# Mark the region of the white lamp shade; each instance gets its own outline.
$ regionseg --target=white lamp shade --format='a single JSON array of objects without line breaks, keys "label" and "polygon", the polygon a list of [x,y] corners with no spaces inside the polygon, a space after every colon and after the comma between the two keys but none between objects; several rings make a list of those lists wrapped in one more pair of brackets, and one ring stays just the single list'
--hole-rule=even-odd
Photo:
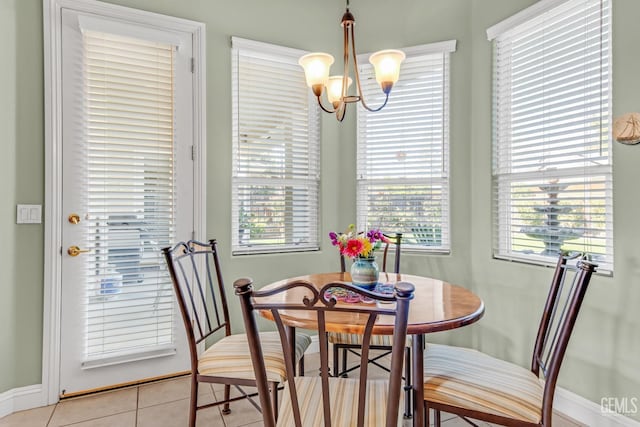
[{"label": "white lamp shade", "polygon": [[376,80],[380,85],[389,84],[389,83],[394,84],[399,80],[400,64],[405,58],[404,52],[397,50],[384,50],[373,53],[368,60],[373,65],[375,70]]},{"label": "white lamp shade", "polygon": [[315,85],[321,85],[323,86],[327,84],[330,68],[334,61],[333,56],[325,53],[315,53],[307,54],[301,57],[298,62],[303,68],[305,72],[306,81],[308,86],[312,87]]},{"label": "white lamp shade", "polygon": [[[327,97],[330,103],[334,103],[339,102],[342,96],[342,92],[343,76],[341,75],[339,76],[331,76],[328,78],[327,89]],[[349,76],[347,79],[347,91],[352,83],[352,80]]]}]

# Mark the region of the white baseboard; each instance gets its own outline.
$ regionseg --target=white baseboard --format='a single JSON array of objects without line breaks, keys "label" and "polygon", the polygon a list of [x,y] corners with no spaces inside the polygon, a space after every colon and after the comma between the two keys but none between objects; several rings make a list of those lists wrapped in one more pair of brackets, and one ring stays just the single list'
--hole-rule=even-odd
[{"label": "white baseboard", "polygon": [[576,394],[565,389],[558,387],[556,390],[554,402],[554,410],[586,426],[601,427],[640,427],[640,422],[620,414],[612,412],[604,412],[600,405]]},{"label": "white baseboard", "polygon": [[43,405],[42,388],[40,384],[33,385],[12,389],[0,394],[0,418],[1,418],[14,412],[39,407]]}]

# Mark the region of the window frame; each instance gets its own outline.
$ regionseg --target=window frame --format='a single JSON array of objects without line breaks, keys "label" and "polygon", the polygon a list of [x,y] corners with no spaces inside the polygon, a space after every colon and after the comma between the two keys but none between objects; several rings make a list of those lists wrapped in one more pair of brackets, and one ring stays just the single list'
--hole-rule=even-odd
[{"label": "window frame", "polygon": [[[305,84],[304,71],[298,64],[299,57],[307,53],[306,51],[232,36],[231,40],[232,78],[232,171],[231,218],[231,238],[232,256],[315,251],[320,250],[320,146],[321,140],[320,123],[320,111],[311,92]],[[295,122],[296,126],[302,123],[309,130],[305,137],[307,142],[306,151],[308,172],[301,177],[300,168],[296,173],[293,157],[289,157],[290,162],[283,159],[283,163],[291,163],[280,171],[284,176],[277,177],[251,176],[246,166],[243,173],[238,172],[248,160],[239,155],[242,130],[240,120],[241,110],[240,99],[239,54],[261,61],[272,61],[275,69],[277,63],[296,70],[289,81],[298,84],[306,99],[307,118],[305,122],[299,120]],[[286,209],[284,216],[292,217],[306,211],[302,216],[306,221],[305,226],[293,226],[294,220],[290,218],[284,240],[295,238],[302,228],[306,234],[304,243],[296,243],[292,241],[270,244],[252,244],[249,236],[248,243],[243,244],[239,236],[248,234],[241,226],[241,208],[239,199],[240,189],[243,185],[247,187],[251,186],[270,187],[275,193],[277,188],[290,188],[290,198],[300,197],[300,202]],[[286,146],[287,151],[300,150],[300,139],[295,142],[291,139]],[[299,192],[300,188],[305,188],[308,192]],[[288,117],[281,120],[292,120]],[[305,205],[304,200],[309,200]]]},{"label": "window frame", "polygon": [[[492,176],[493,208],[493,258],[538,265],[553,266],[557,257],[548,254],[514,250],[512,223],[519,218],[524,218],[523,214],[516,215],[512,213],[514,206],[513,189],[503,192],[504,185],[520,185],[525,188],[524,182],[530,182],[529,186],[535,186],[534,182],[543,179],[550,182],[556,179],[575,180],[570,186],[581,187],[584,194],[595,194],[599,191],[605,193],[602,197],[604,213],[603,240],[604,255],[595,261],[600,264],[599,274],[612,275],[614,262],[613,237],[613,206],[612,139],[610,133],[612,122],[612,94],[611,29],[612,2],[608,0],[599,0],[601,11],[608,7],[608,16],[600,15],[601,27],[608,33],[606,43],[599,46],[607,53],[607,60],[603,62],[601,53],[597,71],[592,72],[597,76],[605,72],[608,83],[606,90],[600,92],[599,107],[600,111],[599,120],[600,135],[607,135],[605,160],[603,164],[593,165],[577,167],[568,167],[577,163],[566,155],[562,168],[544,168],[537,172],[527,171],[503,172],[513,167],[510,154],[513,146],[509,136],[504,136],[504,130],[512,126],[511,119],[505,120],[506,124],[501,126],[500,119],[504,116],[498,112],[505,99],[513,96],[511,87],[505,90],[498,86],[500,68],[497,61],[509,61],[513,54],[500,56],[500,41],[515,38],[514,32],[520,38],[526,37],[527,32],[535,32],[544,14],[558,12],[558,7],[573,11],[581,3],[593,5],[597,0],[543,0],[487,29],[488,39],[493,42],[493,154]],[[558,148],[546,148],[541,144],[543,154],[539,154],[539,158],[551,157]],[[596,203],[587,204],[585,200],[584,205],[594,210],[600,206]],[[589,144],[586,140],[580,146],[585,153]],[[590,214],[585,212],[580,215],[585,223]],[[542,131],[542,138],[548,138],[549,134]],[[526,195],[533,196],[537,192],[529,191]],[[579,58],[589,58],[587,53]],[[566,239],[567,244],[571,245],[571,239]],[[571,9],[569,3],[577,3]],[[545,94],[545,100],[553,96]],[[543,118],[535,123],[543,123]],[[599,185],[603,190],[595,190]]]}]

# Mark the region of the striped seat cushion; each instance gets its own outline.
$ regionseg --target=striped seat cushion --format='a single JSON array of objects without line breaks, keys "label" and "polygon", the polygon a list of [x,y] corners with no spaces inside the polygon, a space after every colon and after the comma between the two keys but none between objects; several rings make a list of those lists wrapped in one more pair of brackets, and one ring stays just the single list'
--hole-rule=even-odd
[{"label": "striped seat cushion", "polygon": [[517,419],[536,423],[541,421],[543,382],[530,371],[521,367],[487,355],[475,350],[428,343],[424,358],[424,386],[425,400]]},{"label": "striped seat cushion", "polygon": [[[332,427],[351,427],[357,425],[358,379],[346,379],[329,377],[331,422]],[[322,390],[321,377],[316,376],[312,377],[295,377],[296,388],[303,426],[324,426]],[[367,387],[365,418],[364,425],[369,427],[385,425],[386,418],[388,389],[389,384],[387,380],[368,380]],[[295,426],[288,387],[286,384],[282,396],[282,405],[279,413],[277,427],[286,427]],[[403,393],[400,393],[400,403],[395,410],[399,412],[398,425],[402,426],[402,416],[399,409],[403,407]]]},{"label": "striped seat cushion", "polygon": [[[198,365],[199,374],[204,375],[231,378],[255,379],[247,338],[246,334],[238,334],[225,337],[220,340],[207,349],[199,358]],[[277,332],[262,332],[260,336],[267,374],[268,381],[286,381],[286,372],[281,342]],[[300,359],[311,343],[310,336],[296,332],[296,360]]]},{"label": "striped seat cushion", "polygon": [[[362,341],[363,335],[359,334],[341,333],[330,332],[328,335],[329,342],[335,344],[339,344],[362,345]],[[393,336],[391,335],[371,335],[370,345],[383,346],[391,347]],[[404,346],[411,347],[411,336],[408,335]]]}]

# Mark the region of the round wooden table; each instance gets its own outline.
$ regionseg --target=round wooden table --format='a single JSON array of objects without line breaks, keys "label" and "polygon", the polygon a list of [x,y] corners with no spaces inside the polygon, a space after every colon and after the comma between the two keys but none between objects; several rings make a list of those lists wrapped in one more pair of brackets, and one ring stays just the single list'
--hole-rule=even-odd
[{"label": "round wooden table", "polygon": [[[414,425],[422,426],[424,421],[423,404],[424,397],[423,382],[423,370],[424,334],[458,328],[474,323],[484,315],[484,305],[481,299],[472,292],[462,287],[431,278],[406,274],[380,273],[379,283],[392,284],[402,281],[412,283],[415,287],[414,298],[410,304],[408,334],[412,335],[413,368],[412,379],[413,393]],[[269,284],[260,290],[265,290],[276,287],[295,280],[304,280],[312,283],[319,289],[326,284],[333,282],[351,282],[351,277],[348,273],[327,273],[307,275],[282,280]],[[357,333],[362,330],[363,323],[362,316],[341,314],[339,318],[327,319],[327,330],[336,332]],[[315,329],[315,322],[302,311],[294,311],[282,316],[284,322],[292,328]],[[393,334],[392,320],[381,317],[376,323],[373,334],[389,335]],[[281,293],[278,298],[297,302],[301,301],[302,295],[299,290]],[[269,318],[269,313],[260,313],[265,317]]]}]

